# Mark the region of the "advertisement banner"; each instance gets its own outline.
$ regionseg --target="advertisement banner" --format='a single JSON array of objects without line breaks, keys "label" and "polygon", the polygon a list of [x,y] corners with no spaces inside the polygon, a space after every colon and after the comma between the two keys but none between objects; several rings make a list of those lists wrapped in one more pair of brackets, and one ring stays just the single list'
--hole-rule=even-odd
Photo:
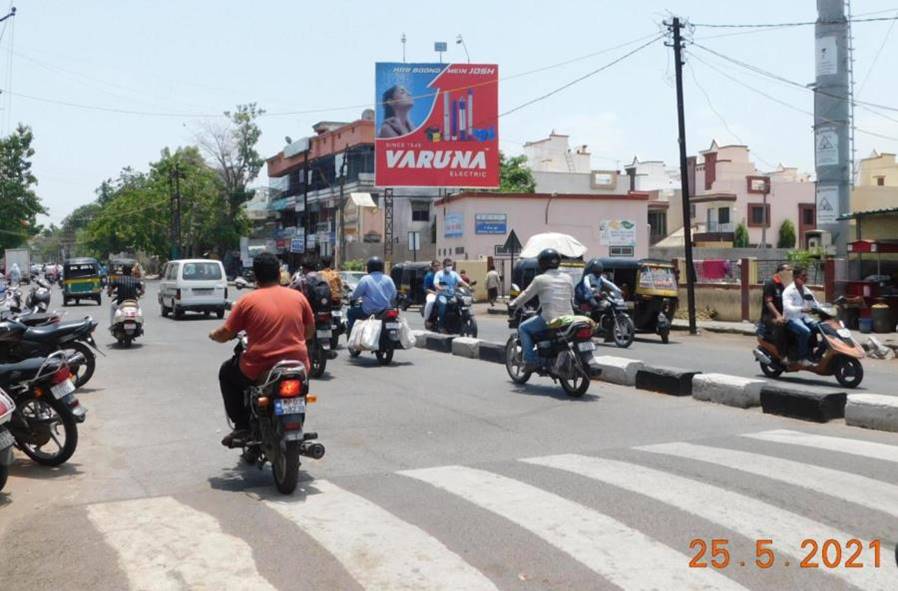
[{"label": "advertisement banner", "polygon": [[475,234],[492,234],[505,235],[507,232],[507,214],[475,214]]},{"label": "advertisement banner", "polygon": [[497,188],[499,184],[498,105],[498,66],[490,64],[376,63],[375,184],[379,187],[413,186],[420,187],[464,187]]},{"label": "advertisement banner", "polygon": [[463,236],[464,217],[462,213],[449,213],[445,215],[444,222],[444,238],[458,238]]},{"label": "advertisement banner", "polygon": [[599,227],[600,237],[600,244],[608,246],[636,246],[636,223],[631,220],[623,220],[615,219],[613,220],[602,220]]}]

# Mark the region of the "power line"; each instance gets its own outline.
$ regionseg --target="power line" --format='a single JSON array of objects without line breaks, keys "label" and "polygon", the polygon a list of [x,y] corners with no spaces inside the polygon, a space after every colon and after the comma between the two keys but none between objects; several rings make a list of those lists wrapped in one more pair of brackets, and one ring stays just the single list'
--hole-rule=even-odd
[{"label": "power line", "polygon": [[621,62],[642,50],[652,45],[665,36],[664,34],[653,37],[653,39],[646,43],[610,62],[579,77],[545,94],[530,100],[518,106],[499,114],[500,118],[515,112],[535,103],[546,99],[576,84]]},{"label": "power line", "polygon": [[[861,83],[858,89],[857,94],[861,93],[874,69],[875,66],[885,47],[898,20],[893,20],[890,25],[870,65],[868,70]],[[895,17],[898,17],[897,13]]]},{"label": "power line", "polygon": [[847,22],[852,23],[877,22],[898,20],[898,16],[890,17],[857,18],[829,21],[806,21],[775,23],[728,24],[718,23],[694,23],[691,25],[695,27],[716,28],[733,28],[737,29],[744,28],[778,28],[807,26],[820,24],[827,25],[843,24]]}]

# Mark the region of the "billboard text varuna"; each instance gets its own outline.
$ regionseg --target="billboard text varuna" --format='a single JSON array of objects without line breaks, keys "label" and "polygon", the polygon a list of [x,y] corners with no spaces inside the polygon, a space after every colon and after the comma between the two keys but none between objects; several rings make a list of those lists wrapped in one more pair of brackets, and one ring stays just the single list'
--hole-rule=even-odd
[{"label": "billboard text varuna", "polygon": [[378,63],[376,67],[377,100],[375,154],[375,181],[377,186],[467,187],[494,188],[499,186],[498,118],[498,67],[490,64],[432,64]]}]

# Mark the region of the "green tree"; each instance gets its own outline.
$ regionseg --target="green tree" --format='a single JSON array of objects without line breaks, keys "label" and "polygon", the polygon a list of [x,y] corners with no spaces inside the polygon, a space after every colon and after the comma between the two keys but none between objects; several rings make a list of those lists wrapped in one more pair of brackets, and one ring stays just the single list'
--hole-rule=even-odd
[{"label": "green tree", "polygon": [[778,248],[794,248],[796,244],[796,234],[795,227],[791,220],[786,219],[781,225],[779,229],[778,244],[777,243]]},{"label": "green tree", "polygon": [[531,193],[535,191],[535,181],[533,177],[532,172],[528,166],[526,156],[523,155],[507,158],[504,153],[500,151],[500,186],[499,190],[503,192],[522,193]]},{"label": "green tree", "polygon": [[749,235],[748,230],[744,223],[740,223],[736,228],[734,236],[734,247],[739,248],[745,248],[749,246]]},{"label": "green tree", "polygon": [[36,222],[36,215],[47,213],[34,189],[38,182],[31,170],[32,164],[31,160],[35,152],[32,146],[33,134],[31,128],[20,124],[12,134],[0,140],[0,249],[19,246],[38,233],[40,229]]}]

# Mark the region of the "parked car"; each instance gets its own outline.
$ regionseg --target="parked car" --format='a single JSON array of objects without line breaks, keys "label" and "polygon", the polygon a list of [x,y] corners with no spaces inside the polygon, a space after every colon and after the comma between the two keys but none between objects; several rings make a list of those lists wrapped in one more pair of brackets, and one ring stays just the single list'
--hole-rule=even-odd
[{"label": "parked car", "polygon": [[207,315],[214,312],[219,318],[223,318],[225,311],[229,307],[227,281],[223,265],[219,260],[199,259],[172,260],[164,266],[161,276],[159,296],[162,317],[170,313],[177,319],[183,318],[185,312],[200,312]]}]

